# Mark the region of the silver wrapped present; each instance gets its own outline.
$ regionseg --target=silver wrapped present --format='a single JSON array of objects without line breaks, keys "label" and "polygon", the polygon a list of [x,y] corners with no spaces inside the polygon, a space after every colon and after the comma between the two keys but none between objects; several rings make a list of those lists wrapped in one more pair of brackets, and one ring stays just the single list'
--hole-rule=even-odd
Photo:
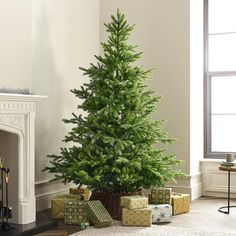
[{"label": "silver wrapped present", "polygon": [[172,206],[168,204],[152,204],[148,206],[151,208],[152,219],[152,223],[159,223],[168,222],[172,222]]}]

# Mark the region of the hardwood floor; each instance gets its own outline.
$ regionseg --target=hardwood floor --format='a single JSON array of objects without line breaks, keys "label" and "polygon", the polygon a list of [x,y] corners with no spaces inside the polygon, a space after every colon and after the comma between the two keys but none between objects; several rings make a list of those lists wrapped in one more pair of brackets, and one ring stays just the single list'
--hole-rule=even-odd
[{"label": "hardwood floor", "polygon": [[[71,226],[65,225],[63,220],[58,220],[58,226],[54,229],[43,232],[45,233],[35,234],[38,236],[66,236],[73,233],[80,231],[80,230],[79,226]],[[41,214],[37,216],[40,218],[47,219],[50,219],[51,215],[51,213],[50,209],[48,210],[46,210],[39,213],[37,214]]]},{"label": "hardwood floor", "polygon": [[[207,197],[203,197],[196,200],[191,203],[191,209],[189,213],[181,214],[173,217],[173,221],[170,226],[182,227],[195,230],[219,231],[220,232],[236,232],[236,208],[232,208],[229,215],[218,212],[218,208],[222,206],[227,205],[227,200],[225,199],[213,198]],[[65,226],[62,221],[60,221],[58,227],[52,231],[47,231],[47,236],[63,236],[62,232],[68,232],[69,235],[75,232],[79,231],[79,228],[75,226]],[[231,203],[232,205],[236,205],[236,200],[232,200]],[[44,236],[41,233],[40,236]],[[61,234],[58,233],[61,232]]]},{"label": "hardwood floor", "polygon": [[[192,229],[201,230],[213,231],[224,232],[236,232],[236,208],[231,208],[229,215],[218,212],[218,208],[222,206],[227,205],[227,199],[217,198],[203,197],[196,200],[191,203],[191,209],[189,213],[183,214],[178,215],[173,217],[173,221],[171,224],[171,226],[183,227]],[[230,205],[236,205],[236,200],[232,200]]]}]

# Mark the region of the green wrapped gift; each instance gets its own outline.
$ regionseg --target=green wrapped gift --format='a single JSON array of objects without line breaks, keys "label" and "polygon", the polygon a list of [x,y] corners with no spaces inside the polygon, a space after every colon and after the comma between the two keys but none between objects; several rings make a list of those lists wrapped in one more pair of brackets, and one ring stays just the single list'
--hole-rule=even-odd
[{"label": "green wrapped gift", "polygon": [[61,195],[54,197],[51,201],[51,215],[53,219],[64,219],[64,205],[66,201],[73,200],[81,200],[81,196],[80,195],[64,194],[65,195]]},{"label": "green wrapped gift", "polygon": [[153,204],[167,204],[171,205],[171,188],[168,188],[160,187],[158,188],[152,188],[151,190],[150,203]]},{"label": "green wrapped gift", "polygon": [[85,222],[87,223],[80,223],[79,225],[81,230],[83,230],[89,227],[89,223]]},{"label": "green wrapped gift", "polygon": [[149,193],[148,196],[148,203],[151,204],[152,202],[151,193]]},{"label": "green wrapped gift", "polygon": [[113,220],[112,219],[110,215],[107,211],[103,205],[99,200],[94,200],[96,201],[88,201],[87,204],[87,211],[88,217],[92,222],[96,228],[107,227],[111,225]]},{"label": "green wrapped gift", "polygon": [[79,225],[82,223],[87,223],[88,221],[86,209],[86,204],[88,204],[84,201],[72,200],[74,201],[66,201],[64,204],[64,223],[68,225]]}]

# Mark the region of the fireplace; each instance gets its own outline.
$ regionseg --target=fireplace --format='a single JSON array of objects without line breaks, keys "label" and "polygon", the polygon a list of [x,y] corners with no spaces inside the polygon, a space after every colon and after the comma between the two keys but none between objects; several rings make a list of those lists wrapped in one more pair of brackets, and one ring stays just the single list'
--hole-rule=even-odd
[{"label": "fireplace", "polygon": [[9,185],[10,193],[9,205],[13,205],[13,223],[24,224],[35,222],[36,218],[35,191],[35,143],[34,138],[36,107],[36,102],[45,97],[46,96],[14,94],[0,94],[0,154],[5,160],[6,164],[10,169],[10,178]]}]

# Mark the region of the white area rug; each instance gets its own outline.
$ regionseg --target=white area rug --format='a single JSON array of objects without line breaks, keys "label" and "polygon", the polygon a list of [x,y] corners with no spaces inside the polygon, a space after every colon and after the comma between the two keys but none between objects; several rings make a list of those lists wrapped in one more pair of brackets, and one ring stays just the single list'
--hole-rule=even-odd
[{"label": "white area rug", "polygon": [[117,223],[116,222],[113,226],[105,228],[97,229],[93,227],[90,227],[87,229],[71,235],[72,236],[236,236],[236,233],[222,232],[206,231],[196,230],[192,230],[190,229],[164,225],[154,225],[151,227],[124,227]]}]

